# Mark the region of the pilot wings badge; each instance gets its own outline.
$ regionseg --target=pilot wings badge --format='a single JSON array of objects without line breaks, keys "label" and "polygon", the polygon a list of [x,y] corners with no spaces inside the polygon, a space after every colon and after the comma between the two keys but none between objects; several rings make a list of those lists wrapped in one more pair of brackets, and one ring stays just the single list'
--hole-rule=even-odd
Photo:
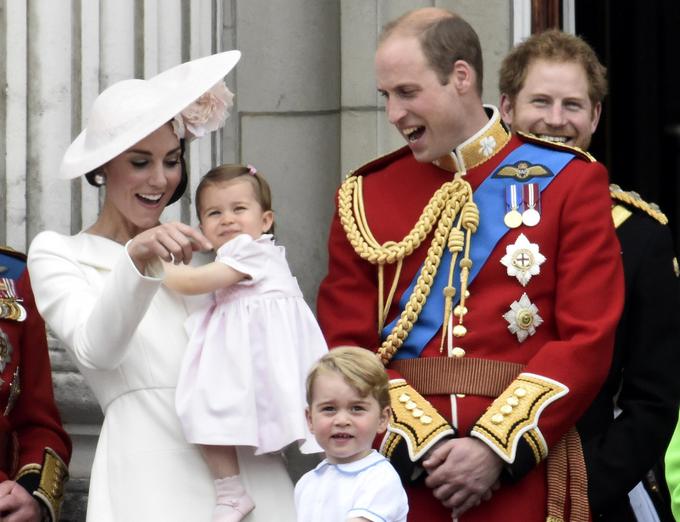
[{"label": "pilot wings badge", "polygon": [[499,168],[492,176],[494,178],[506,178],[515,179],[521,182],[525,182],[535,178],[550,177],[554,176],[553,172],[543,165],[537,164],[532,164],[526,161],[522,160],[514,164],[506,165]]}]

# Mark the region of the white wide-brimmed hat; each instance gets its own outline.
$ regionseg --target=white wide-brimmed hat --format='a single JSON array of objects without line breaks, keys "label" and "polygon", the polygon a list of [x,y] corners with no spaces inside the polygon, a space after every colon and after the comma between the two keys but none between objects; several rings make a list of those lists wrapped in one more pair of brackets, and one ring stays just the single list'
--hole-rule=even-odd
[{"label": "white wide-brimmed hat", "polygon": [[105,89],[94,101],[86,127],[66,150],[60,168],[60,178],[71,179],[86,174],[106,163],[171,120],[222,80],[242,57],[240,51],[234,50],[205,57],[181,64],[165,71],[147,80],[135,79],[120,81]]}]

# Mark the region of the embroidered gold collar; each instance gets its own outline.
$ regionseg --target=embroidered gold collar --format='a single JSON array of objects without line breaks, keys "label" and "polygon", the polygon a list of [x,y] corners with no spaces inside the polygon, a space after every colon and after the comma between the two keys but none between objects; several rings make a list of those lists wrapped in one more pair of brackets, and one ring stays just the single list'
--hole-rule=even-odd
[{"label": "embroidered gold collar", "polygon": [[492,157],[507,144],[510,139],[510,134],[502,123],[498,109],[491,105],[485,105],[485,109],[490,113],[490,118],[486,125],[450,153],[432,162],[437,166],[451,172],[456,172],[464,175],[466,171],[483,163]]}]

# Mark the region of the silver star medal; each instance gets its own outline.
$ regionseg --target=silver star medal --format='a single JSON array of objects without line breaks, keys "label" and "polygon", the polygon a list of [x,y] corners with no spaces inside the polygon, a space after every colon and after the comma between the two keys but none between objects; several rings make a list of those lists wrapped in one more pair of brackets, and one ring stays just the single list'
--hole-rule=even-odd
[{"label": "silver star medal", "polygon": [[510,306],[510,310],[502,316],[508,323],[508,330],[512,333],[516,335],[519,342],[523,342],[529,335],[534,335],[538,326],[543,323],[543,319],[538,314],[538,308],[529,299],[525,292],[518,301],[514,301]]},{"label": "silver star medal", "polygon": [[530,243],[524,234],[520,234],[514,244],[506,246],[506,255],[501,258],[501,263],[506,266],[508,275],[516,277],[522,286],[526,286],[531,277],[540,273],[540,265],[544,263],[546,259],[539,251],[538,243]]}]

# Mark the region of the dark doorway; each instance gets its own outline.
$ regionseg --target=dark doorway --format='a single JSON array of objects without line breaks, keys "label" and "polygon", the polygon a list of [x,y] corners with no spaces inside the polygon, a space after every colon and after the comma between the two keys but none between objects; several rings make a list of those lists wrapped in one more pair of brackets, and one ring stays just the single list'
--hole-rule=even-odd
[{"label": "dark doorway", "polygon": [[680,2],[676,0],[575,0],[576,32],[592,45],[608,69],[609,93],[604,106],[603,117],[591,147],[591,152],[609,168],[611,179],[625,190],[637,190],[645,200],[657,202],[669,218],[676,242],[676,248],[680,244],[680,109]]}]

